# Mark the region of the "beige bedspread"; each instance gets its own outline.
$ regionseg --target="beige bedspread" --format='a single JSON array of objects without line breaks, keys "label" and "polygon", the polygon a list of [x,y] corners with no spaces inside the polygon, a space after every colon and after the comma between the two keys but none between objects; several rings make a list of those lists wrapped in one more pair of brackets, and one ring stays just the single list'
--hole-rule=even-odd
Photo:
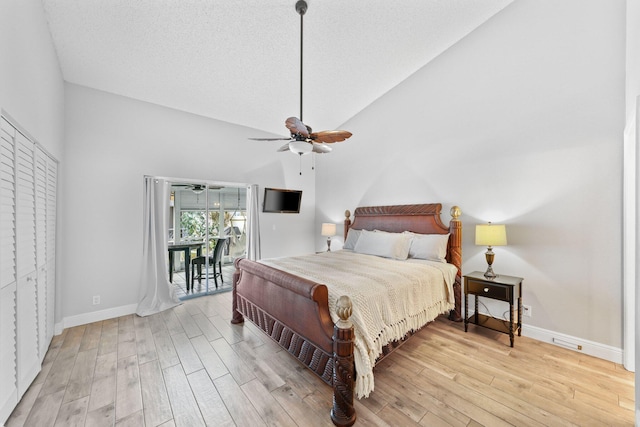
[{"label": "beige bedspread", "polygon": [[389,342],[403,338],[407,332],[418,329],[439,315],[454,308],[454,296],[453,289],[457,268],[450,264],[420,260],[398,261],[374,256],[355,253],[347,249],[319,254],[262,260],[260,262],[278,269],[327,285],[329,296],[329,307],[334,323],[338,320],[335,314],[335,303],[341,295],[348,295],[354,304],[351,318],[355,331],[356,394],[358,398],[367,397],[374,388],[373,367],[384,346]]}]

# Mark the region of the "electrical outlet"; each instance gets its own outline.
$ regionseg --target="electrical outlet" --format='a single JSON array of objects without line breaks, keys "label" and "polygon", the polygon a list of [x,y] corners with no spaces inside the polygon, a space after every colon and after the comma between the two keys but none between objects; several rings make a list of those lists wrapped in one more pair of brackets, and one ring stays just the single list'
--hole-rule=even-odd
[{"label": "electrical outlet", "polygon": [[523,305],[523,312],[524,316],[528,317],[532,317],[532,307],[529,305]]},{"label": "electrical outlet", "polygon": [[100,303],[100,295],[97,295],[93,296],[93,305],[99,305]]}]

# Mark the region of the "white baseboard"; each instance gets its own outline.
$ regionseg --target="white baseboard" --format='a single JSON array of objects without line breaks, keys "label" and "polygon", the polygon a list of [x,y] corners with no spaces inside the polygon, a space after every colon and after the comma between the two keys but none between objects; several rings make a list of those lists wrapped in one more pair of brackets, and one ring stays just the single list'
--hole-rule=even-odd
[{"label": "white baseboard", "polygon": [[61,322],[55,324],[55,334],[58,335],[66,328],[82,325],[118,317],[135,313],[137,308],[137,303],[124,306],[116,307],[93,312],[85,313],[63,318]]},{"label": "white baseboard", "polygon": [[[522,335],[537,340],[573,350],[579,353],[582,353],[619,364],[623,364],[623,352],[622,348],[618,348],[553,331],[525,324],[522,324]],[[480,314],[491,316],[491,314],[483,310],[479,310]],[[470,316],[473,315],[473,311],[469,310]],[[509,320],[505,319],[506,323]]]},{"label": "white baseboard", "polygon": [[606,360],[619,364],[623,364],[623,349],[599,343],[544,329],[524,324],[522,328],[522,335],[541,341],[549,343],[573,350],[577,352],[600,358]]}]

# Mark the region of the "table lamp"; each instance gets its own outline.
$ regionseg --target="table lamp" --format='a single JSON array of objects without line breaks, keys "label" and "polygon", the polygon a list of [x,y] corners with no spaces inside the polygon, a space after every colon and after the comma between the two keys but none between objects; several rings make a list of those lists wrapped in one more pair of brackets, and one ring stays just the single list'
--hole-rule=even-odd
[{"label": "table lamp", "polygon": [[327,244],[328,248],[327,251],[330,251],[331,237],[335,235],[336,233],[336,224],[332,223],[322,223],[321,235],[327,237]]},{"label": "table lamp", "polygon": [[489,279],[493,279],[497,276],[493,271],[492,266],[495,255],[492,250],[492,246],[502,246],[507,245],[506,226],[489,222],[488,224],[482,224],[476,225],[476,232],[475,245],[489,246],[485,255],[488,266],[484,276]]}]

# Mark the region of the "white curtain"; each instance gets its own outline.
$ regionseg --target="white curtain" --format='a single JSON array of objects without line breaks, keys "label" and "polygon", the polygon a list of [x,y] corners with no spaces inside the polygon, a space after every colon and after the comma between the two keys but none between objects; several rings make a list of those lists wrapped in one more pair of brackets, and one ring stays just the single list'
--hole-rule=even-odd
[{"label": "white curtain", "polygon": [[247,258],[251,260],[259,260],[261,257],[259,219],[259,185],[253,184],[247,187],[247,208],[248,213],[247,224]]},{"label": "white curtain", "polygon": [[170,186],[169,182],[163,179],[145,176],[144,191],[143,248],[142,269],[140,288],[140,297],[136,313],[140,316],[146,316],[162,311],[180,304],[180,300],[176,296],[173,285],[169,282],[168,273],[167,251]]}]

